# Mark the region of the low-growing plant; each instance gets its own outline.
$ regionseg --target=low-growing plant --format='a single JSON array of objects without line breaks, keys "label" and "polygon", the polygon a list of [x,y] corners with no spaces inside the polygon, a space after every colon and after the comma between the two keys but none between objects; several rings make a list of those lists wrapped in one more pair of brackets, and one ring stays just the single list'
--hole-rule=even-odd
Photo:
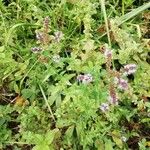
[{"label": "low-growing plant", "polygon": [[[150,145],[150,106],[149,102],[150,94],[150,87],[149,46],[149,39],[144,39],[141,32],[143,27],[142,16],[137,14],[142,12],[146,14],[146,9],[150,7],[150,2],[145,3],[141,6],[130,0],[121,2],[117,0],[108,1],[100,0],[60,0],[45,1],[33,0],[21,0],[19,1],[4,1],[0,2],[1,27],[0,30],[1,35],[0,40],[0,64],[1,68],[0,75],[0,149],[12,149],[16,150],[20,149],[47,150],[94,150],[117,150],[138,149],[143,150],[149,149]],[[145,28],[148,28],[147,23],[145,23]]]}]

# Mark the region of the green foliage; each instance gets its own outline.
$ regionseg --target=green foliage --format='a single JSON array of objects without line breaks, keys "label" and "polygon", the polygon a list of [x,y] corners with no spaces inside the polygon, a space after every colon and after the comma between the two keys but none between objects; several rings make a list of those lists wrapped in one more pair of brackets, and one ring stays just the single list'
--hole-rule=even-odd
[{"label": "green foliage", "polygon": [[[144,39],[142,35],[142,16],[138,14],[149,8],[149,3],[145,3],[141,6],[135,5],[134,1],[129,0],[125,1],[120,1],[114,0],[108,1],[90,0],[53,0],[49,1],[29,0],[21,0],[17,1],[0,1],[0,68],[0,149],[8,149],[9,146],[13,149],[25,149],[27,145],[34,150],[61,150],[65,149],[70,150],[104,150],[139,149],[144,150],[150,147],[150,140],[149,136],[150,132],[150,106],[149,102],[150,94],[150,90],[149,39]],[[125,75],[125,70],[124,66],[128,64],[136,64],[136,73],[129,75]],[[117,100],[118,105],[107,100],[113,95]],[[121,81],[129,87],[120,89],[119,85]],[[136,16],[138,17],[126,23],[126,21]],[[112,54],[105,54],[108,49]],[[107,37],[104,28],[108,28],[107,33]],[[111,43],[111,47],[107,44],[107,40]],[[113,82],[117,77],[118,83]],[[103,11],[101,11],[101,4],[103,4]],[[130,12],[131,8],[136,8]],[[126,15],[121,16],[121,12]]]}]

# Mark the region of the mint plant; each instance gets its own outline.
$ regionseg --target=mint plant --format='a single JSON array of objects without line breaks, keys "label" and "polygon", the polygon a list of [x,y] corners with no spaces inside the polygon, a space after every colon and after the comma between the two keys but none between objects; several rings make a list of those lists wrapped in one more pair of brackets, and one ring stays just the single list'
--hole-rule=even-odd
[{"label": "mint plant", "polygon": [[[149,149],[150,145],[150,118],[150,106],[149,102],[150,94],[149,39],[143,36],[148,29],[148,23],[147,10],[150,6],[150,3],[145,1],[136,2],[131,0],[125,1],[112,0],[108,1],[102,0],[53,0],[49,1],[29,0],[21,0],[19,1],[0,1],[0,67],[1,65],[0,75],[0,148],[5,150],[12,149],[16,150],[20,149],[24,150],[28,149],[39,150],[108,150]],[[143,21],[143,15],[146,19]]]}]

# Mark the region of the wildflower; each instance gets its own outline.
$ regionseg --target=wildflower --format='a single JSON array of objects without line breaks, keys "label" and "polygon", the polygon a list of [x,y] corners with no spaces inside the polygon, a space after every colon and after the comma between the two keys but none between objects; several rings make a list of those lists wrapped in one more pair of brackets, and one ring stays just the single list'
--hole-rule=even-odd
[{"label": "wildflower", "polygon": [[113,96],[109,96],[108,98],[108,102],[111,104],[116,105],[118,105],[118,101],[117,97]]},{"label": "wildflower", "polygon": [[101,111],[104,112],[108,111],[109,109],[109,105],[106,103],[102,103],[100,107]]},{"label": "wildflower", "polygon": [[87,74],[83,75],[78,75],[77,79],[80,83],[81,82],[85,84],[89,83],[93,81],[93,78],[91,74]]},{"label": "wildflower", "polygon": [[129,75],[135,73],[137,68],[138,67],[134,64],[129,64],[124,66],[124,72],[125,70],[124,74],[126,75]]},{"label": "wildflower", "polygon": [[48,16],[44,18],[44,23],[45,27],[48,27],[49,23],[50,20]]},{"label": "wildflower", "polygon": [[117,84],[119,89],[123,90],[127,90],[128,88],[128,82],[125,80],[121,78],[117,78],[117,77],[113,80],[115,80],[115,84]]},{"label": "wildflower", "polygon": [[43,41],[44,38],[43,33],[37,32],[36,35],[36,39],[40,41]]},{"label": "wildflower", "polygon": [[128,88],[128,82],[127,81],[123,79],[119,79],[118,88],[122,90],[127,90]]},{"label": "wildflower", "polygon": [[125,142],[127,141],[127,138],[124,136],[122,136],[121,139],[124,143]]},{"label": "wildflower", "polygon": [[55,37],[54,35],[54,39],[56,42],[60,42],[64,35],[61,31],[58,31],[54,33]]},{"label": "wildflower", "polygon": [[60,61],[60,56],[58,55],[54,55],[52,59],[54,62],[59,63]]},{"label": "wildflower", "polygon": [[34,53],[38,53],[42,51],[42,48],[38,47],[35,47],[31,48],[31,51]]},{"label": "wildflower", "polygon": [[89,83],[93,81],[92,75],[90,74],[85,74],[82,82],[85,83]]},{"label": "wildflower", "polygon": [[108,58],[112,57],[112,51],[106,48],[104,54],[106,58]]},{"label": "wildflower", "polygon": [[116,93],[115,88],[113,84],[110,84],[109,90],[109,94],[108,99],[109,103],[114,105],[118,105],[118,99]]},{"label": "wildflower", "polygon": [[84,80],[84,75],[78,75],[77,78],[78,81],[81,82],[82,82],[83,78]]}]

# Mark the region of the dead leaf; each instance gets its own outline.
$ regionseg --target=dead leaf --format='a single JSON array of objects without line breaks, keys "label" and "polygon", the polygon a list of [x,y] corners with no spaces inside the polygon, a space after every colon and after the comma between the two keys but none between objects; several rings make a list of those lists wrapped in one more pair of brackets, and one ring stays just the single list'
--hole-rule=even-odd
[{"label": "dead leaf", "polygon": [[17,96],[15,99],[15,105],[20,106],[25,106],[29,104],[28,100],[26,100],[22,97],[21,96]]}]

